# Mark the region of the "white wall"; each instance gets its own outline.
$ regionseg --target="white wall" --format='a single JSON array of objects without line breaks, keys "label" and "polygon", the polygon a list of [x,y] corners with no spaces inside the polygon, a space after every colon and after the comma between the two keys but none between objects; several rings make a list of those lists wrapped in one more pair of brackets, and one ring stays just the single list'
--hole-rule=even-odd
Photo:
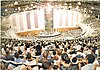
[{"label": "white wall", "polygon": [[[17,32],[21,32],[33,30],[38,30],[46,28],[45,27],[44,23],[45,23],[44,9],[39,9],[41,10],[35,10],[23,12],[14,14],[13,14],[9,17],[12,18],[12,16],[15,16],[16,22],[16,26],[14,26],[14,28],[16,31]],[[30,13],[30,17],[29,15],[30,19],[29,22],[30,20],[31,29],[28,29],[27,26],[27,18],[26,14],[29,13]],[[23,27],[23,30],[21,30],[21,26],[22,28],[20,21],[18,20],[20,20],[19,16],[22,16],[22,19],[21,17],[23,24],[22,23]],[[37,17],[38,15],[38,20],[34,20],[35,16],[34,18],[34,13],[37,12],[38,13]],[[38,26],[39,24],[38,28],[35,28],[35,23],[36,25],[35,21],[38,21]],[[13,19],[10,20],[11,24],[15,23],[13,21]]]},{"label": "white wall", "polygon": [[[58,9],[54,9],[53,12],[53,20],[54,28],[61,28],[72,27],[76,27],[76,24],[81,22],[84,18],[84,14],[81,13],[77,11],[72,10]],[[59,25],[60,24],[62,25]]]}]

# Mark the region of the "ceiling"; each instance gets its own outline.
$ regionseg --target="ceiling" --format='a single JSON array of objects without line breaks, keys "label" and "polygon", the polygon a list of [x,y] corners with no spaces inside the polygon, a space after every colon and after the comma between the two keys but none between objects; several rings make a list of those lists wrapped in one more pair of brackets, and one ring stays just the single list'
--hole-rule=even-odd
[{"label": "ceiling", "polygon": [[3,1],[100,1],[100,0],[0,0]]},{"label": "ceiling", "polygon": [[[5,16],[10,15],[14,13],[20,13],[18,12],[28,11],[36,9],[43,7],[45,7],[47,4],[48,2],[51,6],[55,7],[56,5],[58,9],[59,8],[64,9],[62,8],[67,9],[69,10],[74,9],[83,13],[85,13],[94,15],[98,16],[96,15],[100,15],[100,0],[1,0],[1,16]],[[77,7],[78,5],[78,9],[76,9]]]}]

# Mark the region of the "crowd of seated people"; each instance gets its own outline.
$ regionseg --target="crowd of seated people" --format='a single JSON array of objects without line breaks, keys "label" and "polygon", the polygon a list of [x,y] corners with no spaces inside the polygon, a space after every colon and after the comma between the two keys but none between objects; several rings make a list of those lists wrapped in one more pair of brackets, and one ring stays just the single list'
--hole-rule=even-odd
[{"label": "crowd of seated people", "polygon": [[92,16],[86,19],[87,20],[82,21],[82,23],[87,25],[91,27],[94,31],[93,35],[98,34],[100,33],[100,28],[99,30],[100,24],[100,19],[99,19],[94,16]]},{"label": "crowd of seated people", "polygon": [[90,23],[90,27],[95,28],[99,28],[100,26],[100,19],[98,20],[99,19],[95,19],[95,21]]},{"label": "crowd of seated people", "polygon": [[53,40],[55,41],[49,40],[43,40],[31,41],[21,40],[13,39],[1,38],[1,42],[0,55],[1,58],[0,61],[1,70],[100,70],[100,37],[98,36],[94,37],[90,37],[75,39],[71,40],[61,41]]},{"label": "crowd of seated people", "polygon": [[7,36],[4,31],[1,31],[1,36],[6,37],[7,37]]},{"label": "crowd of seated people", "polygon": [[80,35],[81,35],[82,31],[82,29],[78,29],[74,30],[71,30],[65,33],[65,36],[68,37],[76,37]]},{"label": "crowd of seated people", "polygon": [[89,17],[83,21],[81,22],[85,24],[90,24],[90,23],[95,21],[96,17],[94,16],[90,16],[92,17]]}]

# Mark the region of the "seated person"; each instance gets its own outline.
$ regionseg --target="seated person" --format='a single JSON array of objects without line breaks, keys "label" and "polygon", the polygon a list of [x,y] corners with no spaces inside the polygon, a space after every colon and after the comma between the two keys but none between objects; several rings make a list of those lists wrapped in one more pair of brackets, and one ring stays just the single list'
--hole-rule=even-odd
[{"label": "seated person", "polygon": [[46,61],[42,63],[42,69],[39,70],[52,70],[52,67],[51,62]]},{"label": "seated person", "polygon": [[100,57],[96,59],[93,64],[95,65],[95,70],[99,70],[100,68]]},{"label": "seated person", "polygon": [[53,51],[52,61],[53,59],[54,61],[59,59],[59,58],[56,53],[56,51]]},{"label": "seated person", "polygon": [[26,61],[29,62],[33,60],[32,55],[31,57],[31,53],[27,53],[26,57]]},{"label": "seated person", "polygon": [[5,67],[3,62],[0,62],[0,66],[1,70],[5,70]]},{"label": "seated person", "polygon": [[18,52],[20,56],[22,53],[23,53],[20,48],[20,46],[18,46]]},{"label": "seated person", "polygon": [[72,63],[70,67],[71,69],[72,70],[79,70],[78,63],[78,61],[76,57],[73,57],[72,59]]},{"label": "seated person", "polygon": [[0,51],[0,57],[1,59],[5,59],[5,55],[3,54],[1,50]]},{"label": "seated person", "polygon": [[41,55],[43,56],[41,60],[42,61],[48,61],[47,56],[48,58],[48,51],[43,51],[45,52]]},{"label": "seated person", "polygon": [[44,53],[42,55],[41,59],[39,61],[40,63],[46,61],[54,62],[50,59],[48,59],[49,51],[44,51]]},{"label": "seated person", "polygon": [[19,53],[17,51],[14,55],[15,58],[14,59],[15,62],[23,62],[26,61],[20,58],[19,57]]},{"label": "seated person", "polygon": [[61,57],[60,68],[60,70],[68,70],[70,67],[70,60],[67,54],[65,53],[63,53]]},{"label": "seated person", "polygon": [[95,56],[93,54],[89,54],[85,57],[87,57],[87,64],[85,66],[81,67],[81,70],[94,70],[94,66],[93,62],[95,61]]},{"label": "seated person", "polygon": [[14,59],[13,55],[10,54],[9,50],[7,50],[6,53],[6,60],[10,60],[13,61]]},{"label": "seated person", "polygon": [[40,44],[39,42],[37,46],[36,44],[36,56],[41,55],[42,50],[42,46],[41,48]]}]

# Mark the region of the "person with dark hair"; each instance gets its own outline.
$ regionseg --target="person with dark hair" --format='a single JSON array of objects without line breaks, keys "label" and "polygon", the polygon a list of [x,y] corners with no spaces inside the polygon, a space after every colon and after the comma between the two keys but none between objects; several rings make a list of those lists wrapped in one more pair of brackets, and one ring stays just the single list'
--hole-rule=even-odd
[{"label": "person with dark hair", "polygon": [[37,46],[36,44],[36,56],[41,55],[42,49],[42,45],[41,47],[39,41]]},{"label": "person with dark hair", "polygon": [[47,61],[46,61],[42,63],[42,67],[43,69],[41,70],[52,70],[52,67],[51,62]]},{"label": "person with dark hair", "polygon": [[29,41],[25,43],[26,48],[30,48],[31,46],[31,42]]},{"label": "person with dark hair", "polygon": [[75,56],[72,60],[73,63],[76,63],[77,62],[77,58]]},{"label": "person with dark hair", "polygon": [[45,52],[41,55],[44,56],[42,58],[42,62],[47,61],[48,61],[48,51],[43,51]]},{"label": "person with dark hair", "polygon": [[20,46],[18,46],[18,52],[20,56],[22,53],[23,53],[20,48]]},{"label": "person with dark hair", "polygon": [[59,58],[58,62],[60,62],[62,53],[62,49],[58,49],[60,50],[57,50],[57,55]]},{"label": "person with dark hair", "polygon": [[67,48],[64,48],[64,53],[67,53]]},{"label": "person with dark hair", "polygon": [[27,53],[26,58],[28,62],[32,61],[33,60],[31,54],[32,53]]},{"label": "person with dark hair", "polygon": [[82,67],[81,66],[81,70],[94,70],[94,66],[93,62],[95,61],[95,56],[93,54],[89,54],[85,57],[87,57],[87,62],[88,64]]},{"label": "person with dark hair", "polygon": [[73,57],[71,61],[72,63],[70,67],[71,70],[79,70],[77,59],[76,57]]},{"label": "person with dark hair", "polygon": [[54,55],[56,55],[56,51],[54,49],[53,54]]},{"label": "person with dark hair", "polygon": [[54,61],[59,59],[59,57],[57,55],[56,51],[54,49],[53,54],[52,60],[54,60]]},{"label": "person with dark hair", "polygon": [[15,62],[24,62],[24,60],[20,58],[19,57],[19,53],[17,51],[14,55],[15,58],[14,59]]},{"label": "person with dark hair", "polygon": [[0,57],[1,59],[5,59],[5,56],[2,52],[0,48]]},{"label": "person with dark hair", "polygon": [[61,61],[60,66],[60,70],[69,70],[70,66],[70,60],[67,54],[65,53],[64,52],[61,56]]},{"label": "person with dark hair", "polygon": [[47,50],[46,49],[40,57],[39,63],[40,61],[40,63],[45,61],[49,61],[53,63],[53,61],[50,57],[49,59],[49,51]]},{"label": "person with dark hair", "polygon": [[88,63],[89,65],[89,63],[93,63],[95,59],[95,56],[93,54],[89,54],[85,57],[87,57]]},{"label": "person with dark hair", "polygon": [[55,44],[55,46],[58,50],[59,49],[59,45],[57,44]]},{"label": "person with dark hair", "polygon": [[19,59],[19,54],[20,53],[16,52],[14,54],[14,62],[17,62],[15,63],[10,63],[8,66],[8,69],[11,70],[15,70],[13,69],[17,67],[15,66],[18,66],[16,63],[24,62],[25,62],[25,60],[20,58]]},{"label": "person with dark hair", "polygon": [[9,50],[7,50],[6,53],[6,60],[12,60],[13,62],[14,58],[13,55],[10,54]]},{"label": "person with dark hair", "polygon": [[100,57],[96,59],[93,64],[95,65],[95,70],[100,70]]},{"label": "person with dark hair", "polygon": [[6,68],[3,62],[0,62],[0,70],[6,70]]},{"label": "person with dark hair", "polygon": [[63,53],[61,56],[61,58],[64,62],[68,56],[66,53]]}]

